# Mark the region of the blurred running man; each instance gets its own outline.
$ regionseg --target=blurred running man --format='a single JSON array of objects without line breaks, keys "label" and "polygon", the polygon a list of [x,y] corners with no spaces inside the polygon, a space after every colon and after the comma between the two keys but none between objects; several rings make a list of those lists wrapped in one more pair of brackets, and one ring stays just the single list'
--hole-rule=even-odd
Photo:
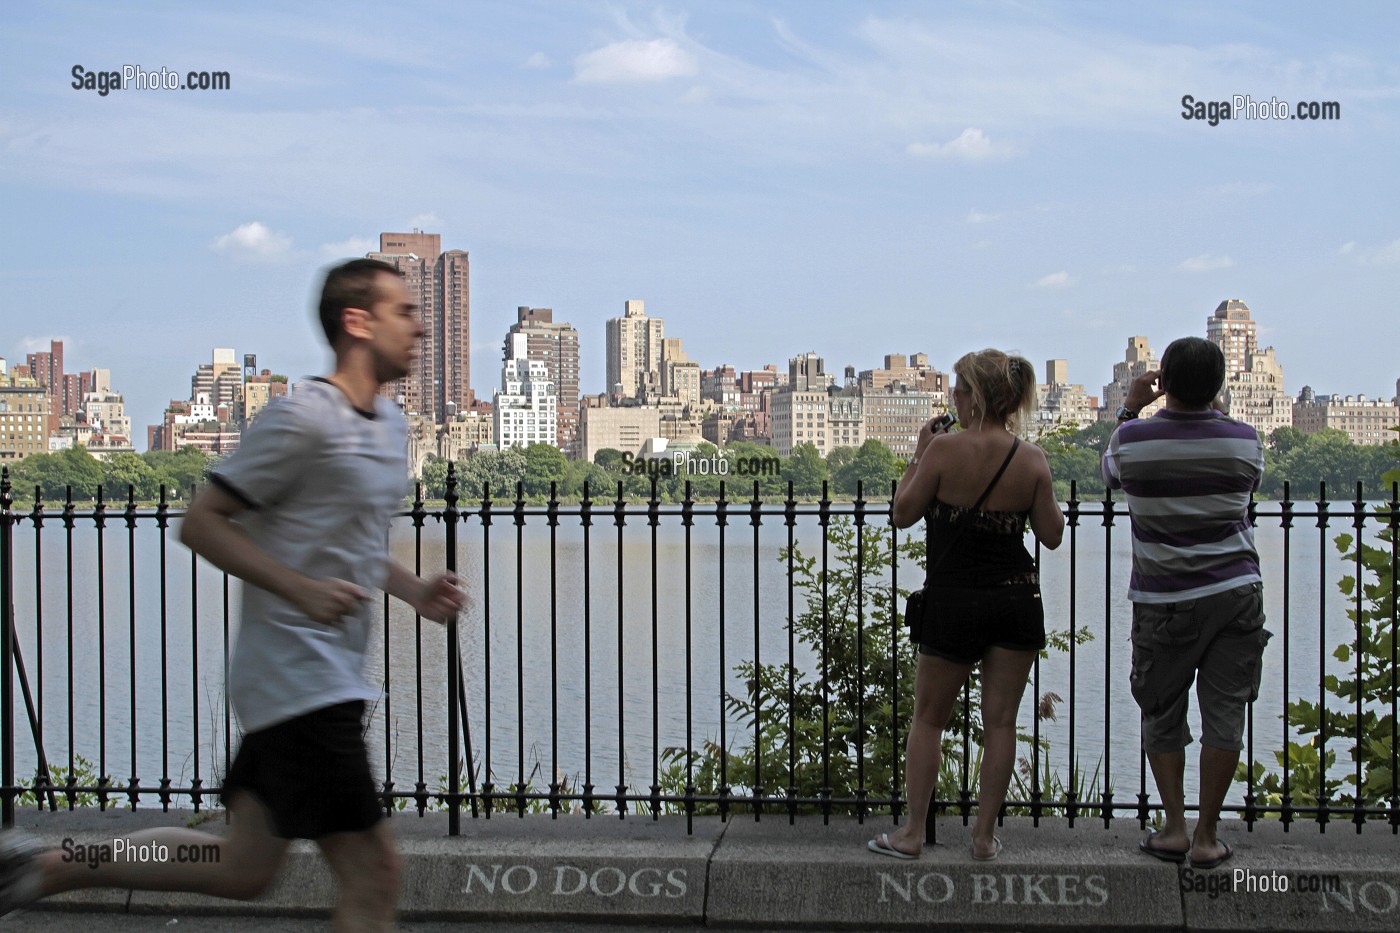
[{"label": "blurred running man", "polygon": [[0,837],[0,913],[54,892],[93,887],[188,891],[241,899],[256,898],[275,879],[292,838],[316,840],[340,882],[334,920],[336,931],[379,931],[392,929],[399,884],[399,857],[373,781],[361,729],[365,702],[381,694],[362,674],[371,630],[371,591],[381,589],[406,601],[421,615],[444,622],[464,606],[465,596],[450,575],[421,579],[394,561],[388,551],[388,526],[406,491],[406,418],[378,389],[409,372],[422,332],[418,311],[394,266],[364,258],[335,267],[326,275],[319,306],[320,322],[336,358],[333,374],[302,383],[263,412],[243,436],[241,449],[214,468],[210,483],[194,500],[180,528],[180,540],[217,567],[245,581],[241,626],[229,673],[229,693],[246,735],[223,785],[232,827],[226,840],[189,829],[161,829],[135,834],[125,844],[164,846],[163,851],[202,851],[199,863],[106,861],[96,867],[44,851],[14,832]]}]

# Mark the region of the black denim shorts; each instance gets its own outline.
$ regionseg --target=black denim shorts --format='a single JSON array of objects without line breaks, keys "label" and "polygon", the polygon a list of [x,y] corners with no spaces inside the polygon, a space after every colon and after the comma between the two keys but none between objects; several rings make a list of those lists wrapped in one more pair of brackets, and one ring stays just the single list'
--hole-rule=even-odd
[{"label": "black denim shorts", "polygon": [[223,795],[226,802],[237,793],[247,790],[271,811],[275,833],[282,838],[318,839],[334,833],[364,831],[374,826],[383,813],[369,768],[368,753],[363,738],[363,701],[351,701],[323,708],[245,735],[224,782]]},{"label": "black denim shorts", "polygon": [[1043,605],[1038,584],[1027,583],[981,588],[930,587],[926,590],[924,620],[919,651],[923,654],[938,656],[961,664],[971,664],[980,660],[991,647],[1022,651],[1039,651],[1046,646]]}]

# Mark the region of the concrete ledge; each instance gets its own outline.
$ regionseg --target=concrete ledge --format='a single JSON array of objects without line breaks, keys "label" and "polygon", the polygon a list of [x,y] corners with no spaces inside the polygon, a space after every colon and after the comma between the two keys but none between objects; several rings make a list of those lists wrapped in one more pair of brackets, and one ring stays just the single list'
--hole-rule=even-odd
[{"label": "concrete ledge", "polygon": [[[1308,823],[1287,834],[1276,821],[1262,822],[1251,832],[1230,821],[1221,830],[1237,854],[1218,870],[1196,871],[1147,858],[1136,850],[1141,833],[1132,821],[1116,821],[1111,829],[1083,819],[1072,829],[1060,821],[1009,820],[999,832],[1006,849],[996,862],[973,862],[961,819],[940,820],[939,843],[911,862],[869,853],[866,841],[893,826],[887,817],[856,822],[802,817],[793,826],[781,817],[696,820],[689,835],[684,818],[549,817],[463,819],[461,837],[447,837],[445,816],[401,814],[392,819],[405,864],[400,913],[406,918],[470,921],[589,921],[606,923],[869,929],[1079,929],[1357,931],[1400,930],[1400,839],[1379,823],[1358,836],[1350,824],[1334,824],[1325,835]],[[102,890],[61,895],[35,906],[65,911],[270,916],[326,916],[337,897],[336,880],[313,844],[297,842],[275,886],[254,902],[239,902],[191,894]],[[190,812],[86,811],[22,814],[20,825],[57,846],[65,836],[92,844],[153,826],[187,826]],[[218,818],[197,827],[220,834],[226,825]]]},{"label": "concrete ledge", "polygon": [[864,828],[851,822],[789,828],[737,822],[730,828],[712,864],[707,920],[716,923],[899,929],[1181,929],[1184,921],[1175,867],[1160,862],[1121,858],[1124,845],[1136,846],[1136,834],[1109,833],[1086,826],[1072,831],[1037,829],[1016,822],[998,831],[1006,849],[996,861],[973,861],[961,821],[940,822],[940,844],[926,848],[919,860],[903,861],[869,852],[867,840],[892,827],[888,819],[868,821]]}]

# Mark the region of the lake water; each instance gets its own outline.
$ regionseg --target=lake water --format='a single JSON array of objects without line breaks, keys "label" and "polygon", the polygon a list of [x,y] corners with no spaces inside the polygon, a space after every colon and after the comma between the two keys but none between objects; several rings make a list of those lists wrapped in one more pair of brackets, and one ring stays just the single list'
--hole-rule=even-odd
[{"label": "lake water", "polygon": [[[525,777],[540,789],[557,773],[610,793],[619,782],[646,794],[660,749],[718,741],[742,748],[745,728],[720,719],[722,691],[743,692],[735,667],[740,661],[782,662],[789,656],[786,530],[781,515],[765,515],[756,540],[746,508],[731,508],[723,542],[713,514],[697,514],[688,542],[675,508],[664,508],[654,538],[642,508],[619,535],[610,513],[595,513],[585,560],[584,531],[577,516],[562,516],[552,539],[544,516],[533,515],[518,529],[508,515],[495,514],[486,545],[480,519],[470,515],[458,531],[458,571],[472,599],[459,624],[471,736],[477,762],[502,787]],[[50,762],[67,767],[71,750],[124,784],[133,773],[150,787],[163,777],[184,788],[196,775],[216,786],[225,764],[226,712],[223,685],[227,641],[237,629],[239,590],[146,519],[132,533],[116,520],[100,533],[81,517],[70,534],[51,516],[37,536],[28,520],[15,529],[15,609],[21,649],[42,715],[43,744]],[[1089,627],[1094,640],[1040,663],[1034,691],[1063,698],[1055,721],[1041,723],[1052,766],[1065,776],[1073,759],[1087,773],[1107,775],[1119,803],[1132,799],[1146,780],[1139,751],[1138,711],[1128,691],[1130,530],[1121,514],[1106,536],[1099,515],[1086,515],[1060,550],[1040,555],[1048,627]],[[1335,517],[1329,530],[1301,517],[1286,543],[1273,505],[1262,504],[1257,538],[1263,566],[1270,644],[1254,720],[1254,757],[1274,768],[1273,753],[1285,737],[1281,717],[1286,699],[1317,699],[1321,674],[1348,671],[1330,652],[1354,632],[1335,581],[1351,571],[1330,542],[1351,525],[1349,514]],[[446,630],[393,601],[368,665],[371,682],[388,682],[385,697],[375,711],[368,739],[376,771],[407,791],[419,779],[436,790],[447,768]],[[395,522],[390,543],[399,560],[435,571],[447,563],[442,525],[428,518],[419,550],[407,518]],[[16,687],[16,766],[27,781],[37,759]],[[822,534],[816,515],[799,515],[792,532],[802,553],[820,558]],[[799,669],[813,670],[818,660],[799,645],[794,653]],[[898,580],[905,587],[921,582],[917,567],[903,565]],[[1020,722],[1029,731],[1033,705],[1027,698]],[[1194,765],[1188,769],[1188,792],[1194,793]]]}]

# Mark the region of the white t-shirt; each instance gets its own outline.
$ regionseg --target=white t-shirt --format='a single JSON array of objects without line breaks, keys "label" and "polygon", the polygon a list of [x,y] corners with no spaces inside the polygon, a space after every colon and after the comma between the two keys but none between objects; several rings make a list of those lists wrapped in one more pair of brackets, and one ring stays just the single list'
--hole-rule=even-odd
[{"label": "white t-shirt", "polygon": [[[388,526],[407,491],[407,427],[403,415],[392,402],[376,395],[374,413],[357,410],[339,388],[321,378],[298,383],[290,394],[267,407],[243,436],[239,450],[213,468],[211,480],[249,507],[238,519],[255,544],[273,559],[312,579],[340,578],[372,591],[383,587],[388,576]],[[374,600],[362,602],[338,624],[315,623],[290,603],[261,588],[244,583],[242,617],[229,672],[229,694],[245,731],[256,731],[297,716],[346,701],[376,699],[382,692],[366,683],[363,672]]]}]

